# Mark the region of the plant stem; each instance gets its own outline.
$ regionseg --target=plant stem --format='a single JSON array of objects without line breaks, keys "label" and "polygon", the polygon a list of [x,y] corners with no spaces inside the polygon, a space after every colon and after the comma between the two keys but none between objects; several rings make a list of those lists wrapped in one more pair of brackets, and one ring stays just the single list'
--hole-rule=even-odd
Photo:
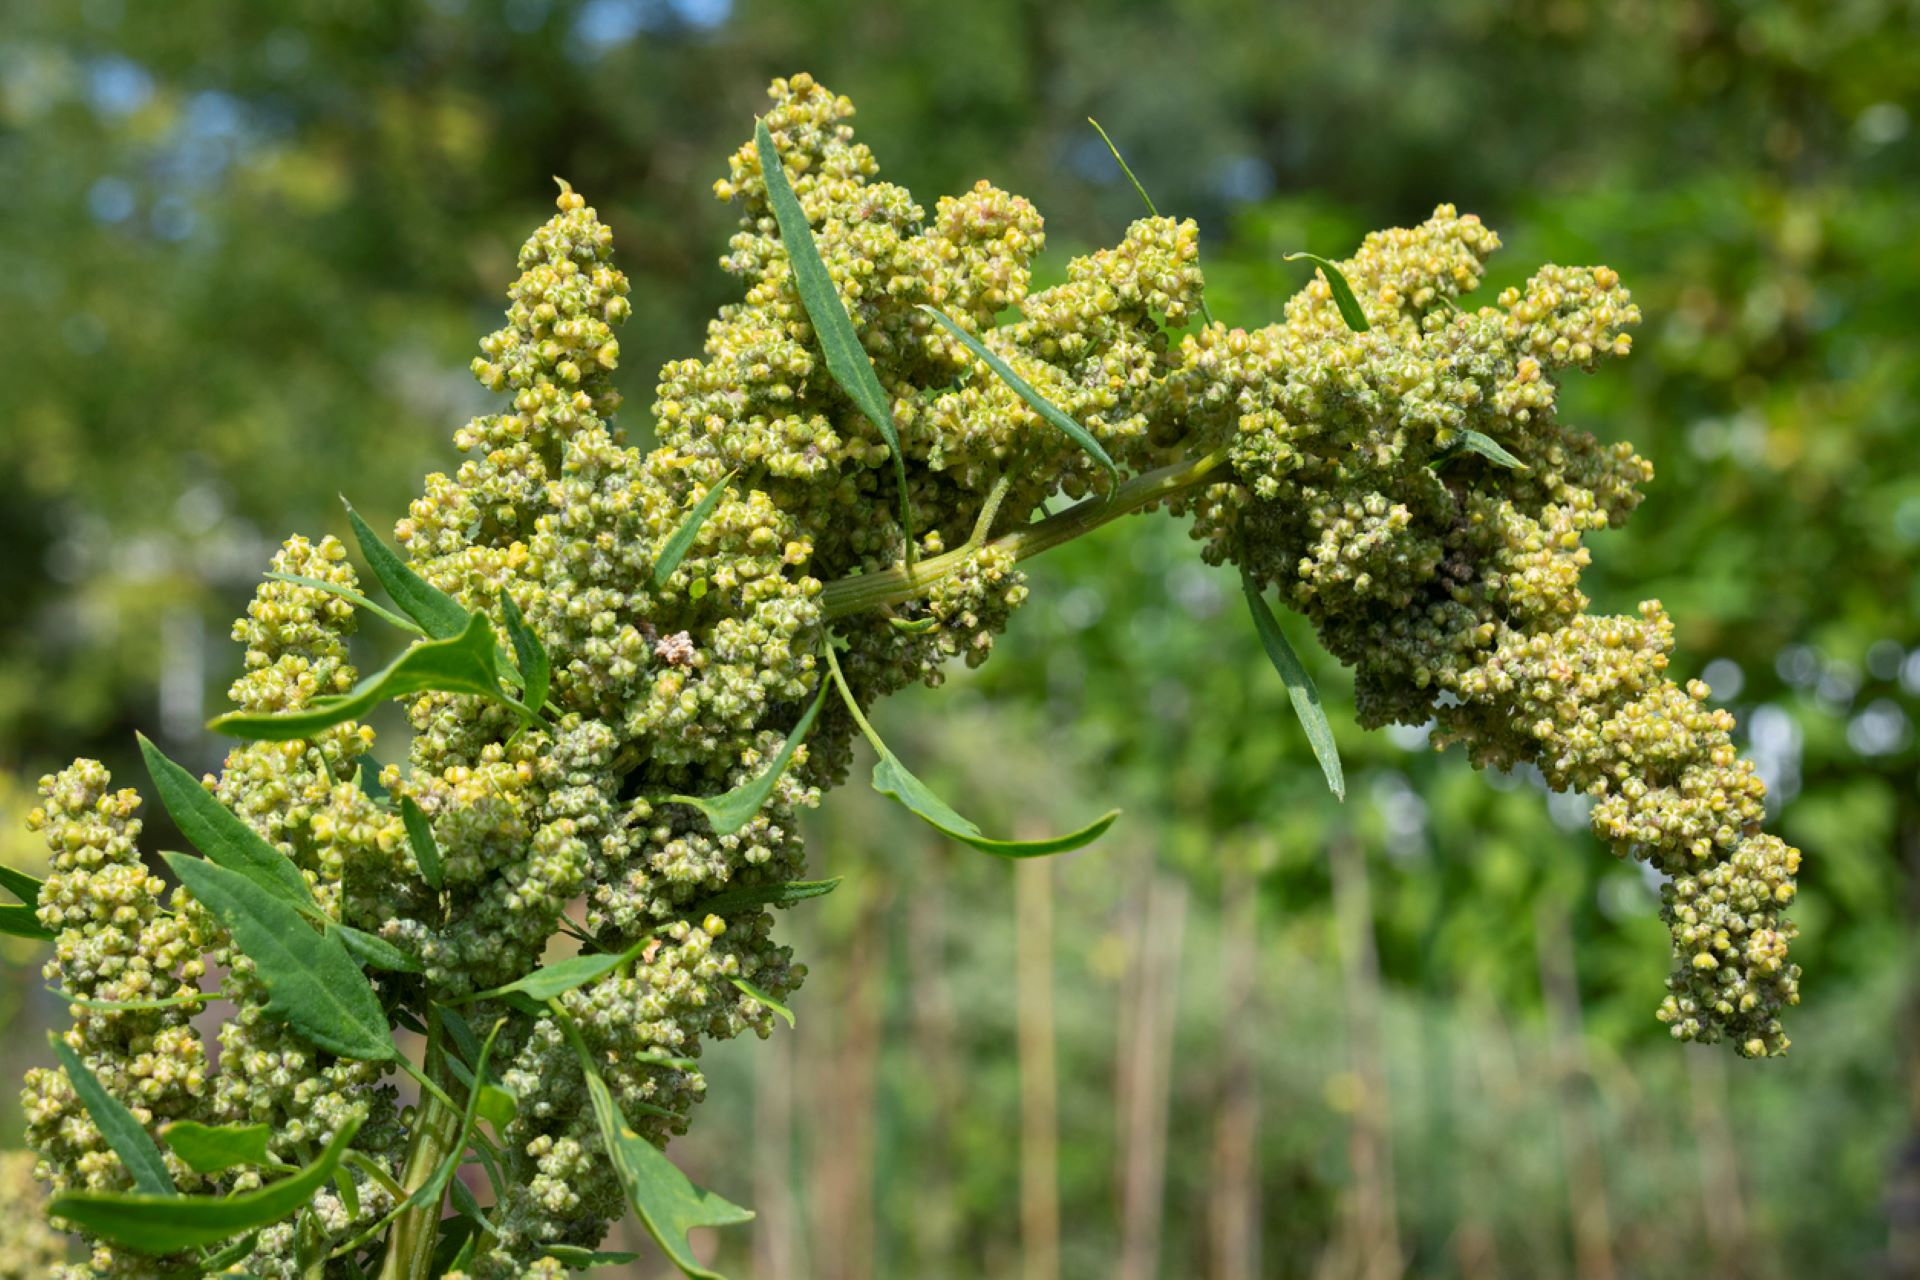
[{"label": "plant stem", "polygon": [[[1165,500],[1204,483],[1227,461],[1224,449],[1196,460],[1184,460],[1131,478],[1108,498],[1096,494],[1058,513],[1005,534],[985,545],[1010,551],[1018,562],[1084,535],[1117,518]],[[921,597],[962,568],[980,548],[970,543],[950,552],[920,561],[909,569],[897,567],[827,583],[822,592],[823,616],[827,621]]]},{"label": "plant stem", "polygon": [[[437,1085],[422,1094],[400,1183],[409,1195],[427,1182],[446,1157],[460,1127],[461,1112]],[[438,1203],[412,1206],[397,1215],[389,1231],[379,1280],[428,1280],[442,1205]],[[439,1019],[429,1019],[423,1085],[435,1075],[444,1074],[440,1040],[442,1033]]]}]

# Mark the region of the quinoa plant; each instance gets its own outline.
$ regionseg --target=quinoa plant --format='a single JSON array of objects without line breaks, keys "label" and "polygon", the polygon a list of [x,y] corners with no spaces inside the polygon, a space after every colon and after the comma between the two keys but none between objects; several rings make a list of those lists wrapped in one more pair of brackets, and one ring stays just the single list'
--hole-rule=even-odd
[{"label": "quinoa plant", "polygon": [[[1269,601],[1301,614],[1355,674],[1362,722],[1435,723],[1483,766],[1537,766],[1551,786],[1590,794],[1595,833],[1660,873],[1675,965],[1657,1015],[1677,1037],[1778,1055],[1799,971],[1786,959],[1797,852],[1761,830],[1763,786],[1702,686],[1665,677],[1673,629],[1657,601],[1631,616],[1591,616],[1579,587],[1587,535],[1627,518],[1650,466],[1559,421],[1555,377],[1627,353],[1638,311],[1611,269],[1550,267],[1483,306],[1465,307],[1498,237],[1449,205],[1317,269],[1278,322],[1249,331],[1207,315],[1194,224],[1151,214],[1044,292],[1029,291],[1043,221],[1029,202],[983,183],[926,211],[852,139],[850,104],[803,75],[773,82],[773,105],[714,189],[743,213],[724,263],[745,290],[710,323],[703,354],[660,371],[650,453],[623,443],[610,379],[629,302],[607,229],[572,189],[522,249],[505,326],[484,340],[473,373],[508,403],[459,430],[460,469],[431,476],[388,542],[350,511],[361,570],[339,540],[288,539],[234,630],[245,664],[213,729],[238,740],[218,774],[198,779],[142,739],[153,794],[195,851],[143,855],[138,796],[87,759],[45,779],[31,821],[53,850],[46,881],[7,871],[0,927],[51,941],[46,972],[74,1019],[21,1095],[50,1217],[91,1246],[58,1276],[549,1277],[596,1262],[607,1226],[631,1210],[680,1270],[704,1278],[686,1233],[751,1215],[683,1177],[663,1150],[704,1095],[703,1042],[772,1028],[806,973],[772,931],[776,912],[833,889],[806,876],[799,817],[850,772],[856,735],[876,754],[871,784],[953,839],[998,857],[1034,857],[1090,844],[1116,816],[1040,841],[992,838],[917,780],[865,717],[876,698],[982,659],[1027,594],[1018,562],[1132,512],[1184,515],[1206,561],[1236,566],[1256,626],[1337,794],[1344,786],[1323,711]],[[397,627],[413,639],[384,670],[356,672],[347,642],[360,624]],[[413,735],[385,744],[364,717],[394,700]],[[218,1016],[216,1059],[195,1021]],[[542,963],[559,934],[578,955]]]}]

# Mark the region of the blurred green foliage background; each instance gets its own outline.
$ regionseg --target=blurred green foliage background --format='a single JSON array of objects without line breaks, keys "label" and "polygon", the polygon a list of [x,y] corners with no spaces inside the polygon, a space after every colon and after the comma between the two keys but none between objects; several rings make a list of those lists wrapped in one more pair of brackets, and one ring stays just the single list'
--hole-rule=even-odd
[{"label": "blurred green foliage background", "polygon": [[[1756,1064],[1669,1044],[1652,1017],[1667,959],[1654,886],[1586,835],[1581,802],[1426,751],[1422,732],[1359,733],[1343,672],[1313,657],[1350,772],[1349,802],[1331,800],[1232,589],[1166,521],[1129,521],[1033,564],[1034,596],[988,668],[892,700],[881,726],[923,773],[996,828],[1129,811],[1099,847],[1020,870],[941,843],[853,785],[818,820],[819,870],[848,882],[784,926],[813,969],[796,1032],[710,1051],[711,1103],[675,1155],[761,1218],[713,1248],[749,1276],[1215,1277],[1920,1275],[1920,996],[1912,937],[1920,906],[1920,338],[1920,9],[1909,0],[1349,0],[1345,3],[728,0],[287,0],[159,5],[129,0],[15,0],[0,31],[0,383],[0,858],[43,861],[19,825],[37,777],[82,752],[129,770],[135,724],[202,766],[217,756],[197,727],[237,665],[223,633],[281,535],[341,530],[337,492],[390,519],[485,399],[464,366],[500,310],[515,251],[565,175],[603,212],[635,289],[621,372],[637,439],[659,362],[692,351],[732,285],[716,267],[733,215],[708,194],[775,75],[806,69],[857,102],[861,135],[925,204],[983,177],[1033,198],[1049,218],[1049,264],[1118,238],[1137,206],[1085,117],[1098,116],[1165,209],[1200,220],[1214,314],[1231,325],[1265,324],[1307,274],[1285,251],[1345,255],[1368,228],[1415,223],[1442,199],[1479,213],[1507,240],[1484,295],[1552,260],[1616,266],[1648,314],[1632,360],[1567,387],[1566,416],[1651,457],[1659,475],[1629,529],[1599,538],[1588,590],[1604,609],[1659,595],[1679,622],[1677,671],[1712,683],[1771,784],[1778,828],[1808,854],[1797,913],[1807,996],[1788,1061]],[[0,948],[0,1070],[17,1077],[52,1013],[31,947]]]}]

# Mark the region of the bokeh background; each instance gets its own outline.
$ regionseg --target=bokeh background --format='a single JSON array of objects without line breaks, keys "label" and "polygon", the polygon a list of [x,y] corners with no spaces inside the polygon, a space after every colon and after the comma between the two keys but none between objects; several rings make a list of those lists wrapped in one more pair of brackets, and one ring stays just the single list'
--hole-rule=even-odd
[{"label": "bokeh background", "polygon": [[[198,726],[237,666],[224,632],[279,536],[343,530],[336,493],[390,520],[485,397],[464,372],[477,336],[495,326],[516,247],[567,176],[611,223],[636,309],[622,336],[628,432],[644,440],[654,369],[694,348],[732,284],[715,265],[734,216],[709,193],[775,75],[806,69],[857,102],[862,136],[926,205],[983,177],[1033,198],[1049,218],[1048,280],[1071,254],[1117,240],[1138,206],[1085,117],[1099,117],[1164,209],[1200,220],[1213,312],[1232,325],[1264,324],[1307,276],[1285,251],[1345,255],[1369,227],[1415,223],[1443,199],[1482,214],[1507,240],[1483,296],[1550,260],[1616,266],[1648,314],[1632,359],[1567,387],[1566,416],[1653,459],[1659,476],[1630,528],[1598,538],[1589,592],[1609,610],[1658,595],[1678,620],[1677,675],[1707,678],[1769,781],[1777,828],[1806,851],[1797,956],[1808,971],[1790,1059],[1760,1064],[1672,1044],[1652,1017],[1667,962],[1654,885],[1586,835],[1581,801],[1426,750],[1422,731],[1358,732],[1345,673],[1311,652],[1348,766],[1349,802],[1332,801],[1232,589],[1166,520],[1127,521],[1033,564],[1034,597],[988,667],[891,700],[881,727],[926,777],[995,829],[1076,822],[1113,803],[1128,814],[1095,849],[1020,869],[941,842],[854,784],[817,821],[817,869],[847,882],[782,926],[813,968],[794,1033],[709,1050],[710,1101],[674,1152],[698,1179],[761,1213],[711,1248],[729,1271],[767,1280],[897,1277],[1724,1277],[1920,1275],[1920,996],[1912,929],[1920,908],[1920,586],[1920,120],[1920,10],[1909,0],[1460,0],[1395,3],[729,0],[12,0],[0,46],[0,858],[31,868],[45,859],[20,825],[37,777],[84,752],[131,779],[134,726],[201,766],[218,758]],[[0,1075],[17,1079],[56,1016],[32,945],[0,944]],[[0,1145],[18,1144],[21,1117],[0,1092]]]}]

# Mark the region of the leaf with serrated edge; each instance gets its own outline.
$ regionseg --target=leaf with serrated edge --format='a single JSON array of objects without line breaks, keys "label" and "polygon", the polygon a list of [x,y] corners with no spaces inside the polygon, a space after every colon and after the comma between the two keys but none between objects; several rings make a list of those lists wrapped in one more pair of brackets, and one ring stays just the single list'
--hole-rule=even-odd
[{"label": "leaf with serrated edge", "polygon": [[342,501],[363,557],[389,597],[433,639],[444,639],[461,634],[469,624],[469,612],[450,596],[422,578],[366,523],[343,496]]},{"label": "leaf with serrated edge", "polygon": [[50,1032],[47,1036],[79,1100],[111,1149],[118,1155],[141,1192],[176,1203],[180,1202],[162,1154],[143,1125],[124,1104],[107,1091],[73,1048],[61,1036]]},{"label": "leaf with serrated edge", "polygon": [[545,647],[526,622],[510,593],[503,591],[500,597],[504,617],[520,675],[527,705],[537,709],[546,702],[551,682],[551,665]]},{"label": "leaf with serrated edge", "polygon": [[781,1018],[792,1028],[796,1025],[795,1018],[790,1008],[745,979],[738,977],[731,977],[730,982],[745,995],[765,1006]]},{"label": "leaf with serrated edge", "polygon": [[358,609],[369,613],[410,634],[425,635],[425,631],[416,623],[380,605],[358,592],[339,584],[308,576],[269,571],[264,575],[267,579],[304,587],[333,595]]},{"label": "leaf with serrated edge", "polygon": [[686,917],[703,919],[708,913],[724,916],[752,907],[788,905],[830,893],[842,882],[840,876],[820,881],[788,881],[727,891],[695,902],[680,914]]},{"label": "leaf with serrated edge", "polygon": [[999,356],[941,311],[927,304],[919,307],[939,323],[1043,419],[1065,434],[1107,472],[1109,479],[1108,497],[1118,488],[1120,481],[1118,467],[1098,441],[1087,429],[1050,402]]},{"label": "leaf with serrated edge", "polygon": [[372,988],[336,935],[316,933],[295,909],[245,877],[202,859],[169,852],[161,855],[191,894],[223,923],[239,950],[251,960],[268,993],[266,1012],[321,1049],[354,1059],[390,1061],[398,1057],[388,1024]]},{"label": "leaf with serrated edge", "polygon": [[725,793],[715,797],[669,796],[669,800],[696,808],[705,815],[717,835],[729,835],[738,831],[760,811],[795,753],[809,733],[826,698],[827,687],[824,681],[815,698],[791,731],[773,761],[755,777]]},{"label": "leaf with serrated edge", "polygon": [[573,1046],[583,1072],[605,1148],[631,1204],[651,1237],[684,1274],[697,1280],[725,1280],[719,1274],[701,1266],[693,1256],[686,1234],[693,1228],[735,1225],[752,1220],[754,1213],[693,1185],[660,1149],[628,1126],[572,1020],[555,1006],[551,1007]]},{"label": "leaf with serrated edge", "polygon": [[1337,309],[1348,328],[1356,332],[1367,332],[1370,327],[1366,315],[1345,276],[1333,262],[1318,255],[1303,252],[1285,255],[1285,261],[1307,260],[1320,267],[1327,281]]},{"label": "leaf with serrated edge", "polygon": [[214,1174],[240,1165],[261,1166],[273,1162],[268,1149],[273,1127],[267,1124],[210,1126],[192,1121],[176,1121],[162,1130],[162,1140],[197,1174]]},{"label": "leaf with serrated edge", "polygon": [[209,729],[243,739],[280,741],[312,737],[321,730],[360,717],[385,701],[426,692],[443,692],[475,695],[509,703],[501,688],[496,639],[485,616],[475,614],[466,630],[452,638],[415,642],[383,670],[363,679],[347,694],[317,699],[306,708],[281,713],[232,712],[209,721]]},{"label": "leaf with serrated edge", "polygon": [[644,949],[650,939],[642,939],[623,953],[576,956],[540,967],[512,983],[459,998],[461,1003],[519,995],[535,1001],[546,1001],[598,978],[637,957]]},{"label": "leaf with serrated edge", "polygon": [[703,495],[662,545],[653,565],[652,580],[655,588],[664,588],[692,546],[700,530],[725,496],[737,471],[729,471]]},{"label": "leaf with serrated edge", "polygon": [[879,432],[890,450],[899,490],[900,521],[906,541],[908,559],[913,558],[915,542],[909,514],[905,461],[887,397],[815,242],[810,223],[786,175],[780,155],[764,120],[756,120],[755,142],[768,197],[794,276],[797,290],[814,329],[830,374]]},{"label": "leaf with serrated edge", "polygon": [[1330,787],[1337,798],[1344,801],[1345,783],[1337,748],[1314,682],[1288,641],[1256,584],[1243,570],[1242,585],[1260,638],[1272,665],[1281,678]]},{"label": "leaf with serrated edge", "polygon": [[188,841],[211,861],[250,880],[271,893],[301,907],[314,906],[314,898],[306,879],[292,861],[211,794],[192,773],[167,757],[143,734],[135,735],[162,805]]},{"label": "leaf with serrated edge", "polygon": [[328,1182],[362,1122],[355,1117],[341,1127],[318,1159],[298,1172],[257,1190],[223,1197],[145,1195],[69,1192],[55,1197],[48,1206],[48,1215],[143,1254],[162,1255],[211,1244],[287,1217],[309,1203],[315,1193]]},{"label": "leaf with serrated edge", "polygon": [[401,802],[401,812],[411,847],[423,878],[428,885],[437,890],[443,887],[443,867],[430,821],[412,797],[404,796]]}]

